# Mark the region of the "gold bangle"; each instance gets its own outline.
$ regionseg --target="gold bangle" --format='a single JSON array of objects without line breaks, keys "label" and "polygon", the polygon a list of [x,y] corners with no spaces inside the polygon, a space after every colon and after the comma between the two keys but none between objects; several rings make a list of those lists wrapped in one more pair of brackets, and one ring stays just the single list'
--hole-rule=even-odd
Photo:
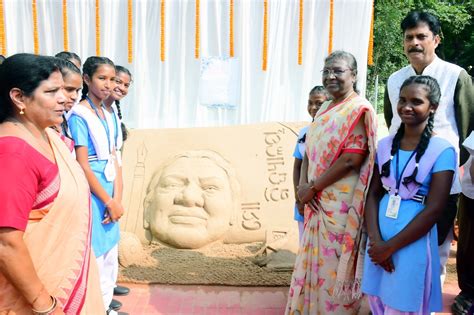
[{"label": "gold bangle", "polygon": [[52,302],[51,306],[47,309],[42,311],[36,310],[32,308],[32,312],[36,315],[48,315],[52,314],[55,310],[57,306],[57,300],[54,296],[50,296]]}]

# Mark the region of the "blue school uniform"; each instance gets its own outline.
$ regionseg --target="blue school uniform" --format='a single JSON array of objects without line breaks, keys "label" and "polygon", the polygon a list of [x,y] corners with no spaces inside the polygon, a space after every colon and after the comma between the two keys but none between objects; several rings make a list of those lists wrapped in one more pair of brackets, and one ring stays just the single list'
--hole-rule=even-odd
[{"label": "blue school uniform", "polygon": [[[436,225],[434,225],[430,232],[419,239],[394,253],[392,257],[395,271],[391,273],[387,272],[379,266],[374,264],[366,252],[362,285],[362,291],[367,294],[379,297],[385,305],[397,310],[407,312],[418,312],[423,302],[425,290],[430,290],[429,305],[430,312],[442,310],[442,300],[440,278],[440,267]],[[380,202],[378,218],[381,237],[385,240],[389,240],[400,232],[424,209],[425,205],[417,201],[409,199],[402,199],[398,213],[398,217],[394,219],[386,216],[386,211],[390,194],[386,193]],[[449,171],[456,171],[456,154],[453,147],[447,147],[438,157],[434,163],[432,168],[416,194],[427,196],[433,172]],[[409,159],[413,158],[412,151],[398,150],[398,162],[401,167],[408,164]],[[431,264],[431,288],[425,288],[425,282],[429,259]],[[396,169],[397,157],[396,154],[391,163],[391,173]],[[431,260],[428,255],[428,249],[430,252]],[[404,178],[412,173],[407,173]]]},{"label": "blue school uniform", "polygon": [[[306,134],[310,126],[306,126],[301,129],[297,139],[298,139],[295,148],[293,155],[294,158],[301,160],[303,160],[306,147],[305,143],[300,141]],[[300,222],[304,222],[304,216],[303,216],[299,213],[298,208],[295,203],[294,210],[294,220]]]},{"label": "blue school uniform", "polygon": [[[107,224],[101,224],[105,217],[106,208],[103,202],[91,192],[92,220],[92,246],[96,257],[102,256],[115,246],[119,242],[120,236],[119,224],[116,222],[111,222]],[[72,114],[68,121],[70,131],[76,146],[88,146],[88,157],[96,156],[96,152],[89,132],[89,128],[85,119],[77,115]],[[108,160],[91,159],[89,164],[96,177],[102,186],[110,196],[114,196],[114,181],[107,181],[104,171]],[[102,123],[106,130],[107,136],[113,131],[117,136],[118,129],[118,125],[114,115],[112,115],[114,122],[115,130],[109,130],[106,123]]]}]

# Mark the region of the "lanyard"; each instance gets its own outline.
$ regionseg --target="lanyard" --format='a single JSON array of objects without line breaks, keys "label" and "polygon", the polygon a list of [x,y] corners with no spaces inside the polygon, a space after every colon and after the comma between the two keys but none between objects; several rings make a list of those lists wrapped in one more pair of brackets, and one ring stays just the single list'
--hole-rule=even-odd
[{"label": "lanyard", "polygon": [[104,128],[106,132],[108,143],[109,154],[110,152],[111,154],[111,147],[109,133],[110,132],[108,126],[105,116],[105,112],[104,115],[104,120],[101,118],[98,112],[98,110],[94,103],[92,101],[87,95],[86,98],[90,105],[94,110],[101,123]]},{"label": "lanyard", "polygon": [[396,182],[396,186],[395,195],[398,195],[399,187],[400,189],[401,179],[403,174],[410,161],[414,156],[416,153],[416,148],[411,154],[404,166],[401,173],[399,173],[399,160],[400,150],[397,151],[396,158],[396,178],[395,176]]}]

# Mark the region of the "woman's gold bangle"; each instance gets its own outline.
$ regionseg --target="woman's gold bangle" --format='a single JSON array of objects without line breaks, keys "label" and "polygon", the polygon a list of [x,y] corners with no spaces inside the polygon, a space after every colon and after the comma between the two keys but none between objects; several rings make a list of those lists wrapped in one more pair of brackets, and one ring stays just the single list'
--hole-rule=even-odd
[{"label": "woman's gold bangle", "polygon": [[52,314],[55,310],[57,306],[58,303],[56,298],[54,296],[50,296],[52,301],[52,303],[50,307],[48,309],[40,311],[32,308],[32,310],[33,314],[38,315],[48,315]]}]

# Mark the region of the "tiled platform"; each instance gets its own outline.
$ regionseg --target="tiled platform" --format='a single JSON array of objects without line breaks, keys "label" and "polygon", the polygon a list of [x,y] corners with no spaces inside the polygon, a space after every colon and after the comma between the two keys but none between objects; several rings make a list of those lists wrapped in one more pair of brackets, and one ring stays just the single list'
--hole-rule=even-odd
[{"label": "tiled platform", "polygon": [[[116,298],[123,303],[122,311],[132,315],[149,314],[178,314],[235,315],[277,315],[284,314],[284,310],[288,291],[288,287],[234,287],[212,286],[140,285],[125,284],[131,288],[130,295]],[[444,314],[450,314],[450,306],[459,289],[455,283],[447,283],[444,288],[443,300],[444,306]]]},{"label": "tiled platform", "polygon": [[242,287],[200,286],[132,285],[127,284],[132,290],[129,296],[117,298],[124,304],[122,311],[132,314],[234,314],[262,314],[266,315],[277,314],[283,314],[288,290],[287,287],[266,288]]}]

